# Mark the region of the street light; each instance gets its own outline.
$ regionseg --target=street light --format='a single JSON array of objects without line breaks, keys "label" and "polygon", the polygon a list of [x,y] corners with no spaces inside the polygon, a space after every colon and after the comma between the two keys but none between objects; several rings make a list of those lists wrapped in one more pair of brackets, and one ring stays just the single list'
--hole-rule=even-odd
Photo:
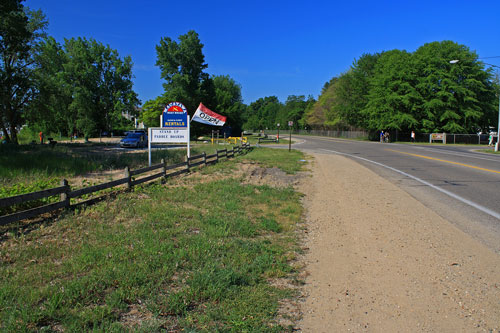
[{"label": "street light", "polygon": [[[499,150],[500,138],[500,93],[499,95],[499,113],[497,129],[497,141],[495,145],[495,152],[498,152]],[[449,63],[454,64],[458,63],[460,61],[456,59],[454,60],[449,61]],[[491,66],[493,67],[500,68],[500,66],[493,65],[491,64],[485,63],[483,64]],[[498,74],[498,68],[497,70],[497,76]]]}]

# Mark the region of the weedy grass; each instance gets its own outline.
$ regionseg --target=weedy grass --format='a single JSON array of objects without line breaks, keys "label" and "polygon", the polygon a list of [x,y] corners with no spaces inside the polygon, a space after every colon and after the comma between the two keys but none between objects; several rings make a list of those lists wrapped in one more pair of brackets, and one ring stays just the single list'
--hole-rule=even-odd
[{"label": "weedy grass", "polygon": [[[80,175],[91,172],[120,169],[128,166],[132,169],[147,165],[148,155],[147,151],[136,153],[129,153],[125,150],[118,152],[105,151],[110,147],[103,144],[90,143],[88,144],[62,144],[52,147],[45,145],[0,145],[0,183],[16,183],[29,181],[42,178],[47,179],[53,177],[68,177]],[[163,157],[170,164],[181,162],[185,155],[185,150],[171,149],[167,150],[152,150],[152,157],[153,163],[158,163]],[[208,146],[192,147],[192,156],[201,153],[206,149],[208,154],[214,149]]]},{"label": "weedy grass", "polygon": [[260,148],[253,151],[253,152],[245,157],[248,160],[257,162],[267,167],[278,167],[287,173],[294,174],[304,169],[304,157],[303,153],[297,150],[277,149],[264,148]]},{"label": "weedy grass", "polygon": [[[295,228],[301,217],[300,195],[291,188],[275,188],[242,184],[228,172],[220,174],[209,173],[204,175],[204,181],[192,181],[192,177],[180,177],[164,185],[156,184],[136,188],[131,192],[79,212],[68,212],[56,222],[25,235],[11,237],[0,244],[0,330],[10,332],[55,330],[78,331],[152,331],[169,330],[239,332],[270,332],[287,330],[276,322],[279,300],[292,295],[293,291],[271,285],[273,279],[292,276],[296,273],[289,261],[297,250]],[[218,165],[231,164],[243,159],[269,164],[272,155],[276,162],[290,167],[301,156],[296,152],[278,157],[275,150],[257,150]]]}]

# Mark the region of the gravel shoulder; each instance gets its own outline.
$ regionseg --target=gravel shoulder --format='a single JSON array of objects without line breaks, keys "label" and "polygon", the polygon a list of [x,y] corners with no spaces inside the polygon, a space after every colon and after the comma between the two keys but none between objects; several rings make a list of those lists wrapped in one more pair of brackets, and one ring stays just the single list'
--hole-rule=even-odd
[{"label": "gravel shoulder", "polygon": [[364,167],[345,157],[334,155],[314,154],[313,175],[300,187],[305,196],[304,202],[307,213],[307,228],[305,266],[307,275],[304,289],[306,296],[301,306],[303,317],[298,327],[305,332],[334,332],[357,331],[392,332],[408,331],[463,332],[497,332],[500,328],[500,256],[466,234],[393,184]]}]

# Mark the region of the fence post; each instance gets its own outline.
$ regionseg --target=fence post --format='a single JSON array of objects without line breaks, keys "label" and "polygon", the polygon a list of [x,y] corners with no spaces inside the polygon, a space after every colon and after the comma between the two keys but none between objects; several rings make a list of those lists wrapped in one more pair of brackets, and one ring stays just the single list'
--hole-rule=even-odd
[{"label": "fence post", "polygon": [[216,149],[216,163],[218,163],[219,159],[219,151],[220,150]]},{"label": "fence post", "polygon": [[131,178],[130,171],[129,167],[127,165],[124,170],[124,177],[127,178],[126,189],[129,190],[132,188]]},{"label": "fence post", "polygon": [[226,147],[224,150],[225,152],[225,156],[227,160],[228,158],[228,151]]},{"label": "fence post", "polygon": [[207,165],[206,152],[203,152],[203,162],[205,166]]},{"label": "fence post", "polygon": [[163,177],[166,177],[166,164],[165,159],[161,159],[162,169]]},{"label": "fence post", "polygon": [[61,184],[61,186],[65,186],[66,187],[64,191],[60,195],[60,200],[65,203],[64,205],[66,208],[70,206],[70,202],[69,197],[70,188],[67,180],[66,179],[62,179]]}]

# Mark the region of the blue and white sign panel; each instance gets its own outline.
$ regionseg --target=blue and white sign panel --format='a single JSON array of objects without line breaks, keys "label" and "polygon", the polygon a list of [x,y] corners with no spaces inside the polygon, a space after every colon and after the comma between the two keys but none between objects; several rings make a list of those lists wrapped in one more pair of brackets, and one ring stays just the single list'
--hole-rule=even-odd
[{"label": "blue and white sign panel", "polygon": [[188,115],[186,107],[182,103],[176,102],[172,102],[167,105],[163,111],[162,116],[161,127],[176,128],[187,128],[188,125],[187,116]]}]

